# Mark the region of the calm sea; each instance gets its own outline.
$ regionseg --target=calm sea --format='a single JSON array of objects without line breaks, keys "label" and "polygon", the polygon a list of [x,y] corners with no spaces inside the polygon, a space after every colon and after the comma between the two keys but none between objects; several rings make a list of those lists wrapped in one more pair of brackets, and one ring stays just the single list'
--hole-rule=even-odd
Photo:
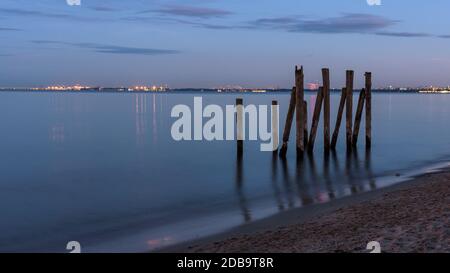
[{"label": "calm sea", "polygon": [[[289,93],[243,94],[170,93],[92,93],[0,92],[0,233],[0,251],[48,251],[67,252],[66,245],[68,241],[80,241],[83,251],[145,251],[218,232],[286,210],[298,207],[308,209],[311,205],[387,186],[409,175],[429,170],[431,166],[448,162],[450,157],[450,95],[393,94],[383,93],[373,95],[373,145],[371,153],[366,153],[361,136],[357,153],[346,154],[344,141],[345,127],[343,123],[336,153],[324,158],[322,128],[318,132],[314,157],[295,160],[293,130],[287,160],[282,160],[258,149],[260,142],[245,142],[243,159],[236,157],[236,142],[175,142],[169,133],[174,119],[170,117],[172,107],[180,103],[193,106],[193,96],[203,96],[203,104],[233,104],[238,96],[243,98],[245,104],[270,104],[274,98],[280,103],[280,125],[282,131],[289,101]],[[337,92],[331,96],[333,130],[339,99]],[[310,119],[315,101],[315,93],[306,93]],[[364,132],[364,121],[361,127],[362,136]]]}]

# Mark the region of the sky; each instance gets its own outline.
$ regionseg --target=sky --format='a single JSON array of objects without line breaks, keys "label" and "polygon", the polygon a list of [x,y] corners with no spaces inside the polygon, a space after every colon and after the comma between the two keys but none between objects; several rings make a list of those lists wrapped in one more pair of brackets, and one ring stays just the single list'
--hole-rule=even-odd
[{"label": "sky", "polygon": [[381,5],[369,5],[366,0],[125,0],[0,0],[0,86],[19,87],[80,84],[94,86],[117,86],[167,84],[173,88],[207,88],[231,85],[247,87],[271,87],[288,88],[294,84],[294,65],[304,65],[306,83],[321,83],[321,68],[330,68],[332,88],[341,88],[344,84],[346,69],[355,70],[356,87],[363,86],[363,72],[372,71],[375,87],[394,86],[415,87],[433,85],[450,86],[450,15],[450,0],[381,0]]}]

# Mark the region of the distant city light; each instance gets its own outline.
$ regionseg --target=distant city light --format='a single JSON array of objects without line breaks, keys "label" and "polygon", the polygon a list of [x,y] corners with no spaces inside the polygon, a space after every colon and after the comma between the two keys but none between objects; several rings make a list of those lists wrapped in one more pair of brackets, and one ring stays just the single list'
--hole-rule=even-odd
[{"label": "distant city light", "polygon": [[309,90],[318,90],[320,85],[317,83],[308,83],[307,86]]}]

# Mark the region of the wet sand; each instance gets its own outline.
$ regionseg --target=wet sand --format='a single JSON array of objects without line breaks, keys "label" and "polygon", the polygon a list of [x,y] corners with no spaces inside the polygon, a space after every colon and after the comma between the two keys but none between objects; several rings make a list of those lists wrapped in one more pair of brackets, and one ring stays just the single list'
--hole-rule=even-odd
[{"label": "wet sand", "polygon": [[383,189],[337,200],[328,204],[318,205],[307,210],[296,209],[259,221],[240,227],[225,233],[161,250],[161,252],[236,253],[292,253],[367,252],[366,246],[369,241],[378,241],[381,245],[382,252],[445,252],[450,253],[450,169],[438,173],[426,174],[409,181]]}]

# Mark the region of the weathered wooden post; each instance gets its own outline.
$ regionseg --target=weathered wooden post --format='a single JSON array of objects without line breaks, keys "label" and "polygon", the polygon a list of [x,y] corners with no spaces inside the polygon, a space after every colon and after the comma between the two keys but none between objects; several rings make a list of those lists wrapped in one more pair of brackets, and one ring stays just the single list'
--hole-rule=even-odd
[{"label": "weathered wooden post", "polygon": [[316,99],[314,111],[312,121],[311,129],[309,139],[308,152],[311,153],[313,152],[315,141],[318,125],[320,118],[320,114],[322,106],[323,96],[323,87],[320,87],[317,94]]},{"label": "weathered wooden post", "polygon": [[305,150],[308,146],[308,114],[307,103],[305,100],[303,103],[303,114],[304,120],[303,118],[304,126],[304,144]]},{"label": "weathered wooden post", "polygon": [[275,100],[272,101],[271,118],[271,128],[273,145],[273,152],[274,156],[278,153],[279,137],[279,127],[278,120],[279,115],[278,110],[278,102]]},{"label": "weathered wooden post", "polygon": [[241,98],[237,98],[236,101],[236,121],[237,127],[236,125],[237,145],[237,152],[238,156],[242,156],[243,152],[243,147],[244,131],[243,124],[244,118],[243,113],[244,115],[243,103],[243,99]]},{"label": "weathered wooden post", "polygon": [[352,146],[352,123],[353,123],[352,119],[353,107],[352,109],[353,99],[353,86],[354,72],[351,70],[347,70],[346,75],[346,135],[347,151],[351,150]]},{"label": "weathered wooden post", "polygon": [[285,126],[283,134],[283,142],[282,147],[280,150],[280,155],[281,157],[285,157],[287,152],[289,139],[290,134],[292,125],[293,117],[295,111],[296,103],[296,88],[294,87],[292,88],[289,106],[288,111],[286,118]]},{"label": "weathered wooden post", "polygon": [[325,152],[329,151],[330,147],[330,84],[329,73],[329,69],[325,68],[323,70],[322,68],[323,84],[323,95],[324,117],[324,148]]},{"label": "weathered wooden post", "polygon": [[335,127],[334,132],[332,138],[331,145],[331,149],[335,150],[336,148],[338,138],[341,124],[343,113],[346,101],[346,88],[342,88],[341,97],[338,112]]},{"label": "weathered wooden post", "polygon": [[366,103],[366,120],[365,124],[366,128],[366,149],[370,149],[371,147],[371,128],[372,130],[371,121],[371,99],[372,79],[372,75],[370,72],[366,72],[365,75],[365,89],[366,95],[365,93]]},{"label": "weathered wooden post", "polygon": [[366,95],[365,89],[362,89],[359,95],[359,97],[356,114],[355,119],[353,134],[352,139],[352,145],[355,149],[357,145],[357,144],[360,127],[360,126],[362,115],[365,99],[365,93]]},{"label": "weathered wooden post", "polygon": [[303,66],[299,70],[297,66],[295,68],[296,96],[296,139],[297,153],[301,155],[304,151],[304,127],[303,112],[304,90],[304,79]]}]

